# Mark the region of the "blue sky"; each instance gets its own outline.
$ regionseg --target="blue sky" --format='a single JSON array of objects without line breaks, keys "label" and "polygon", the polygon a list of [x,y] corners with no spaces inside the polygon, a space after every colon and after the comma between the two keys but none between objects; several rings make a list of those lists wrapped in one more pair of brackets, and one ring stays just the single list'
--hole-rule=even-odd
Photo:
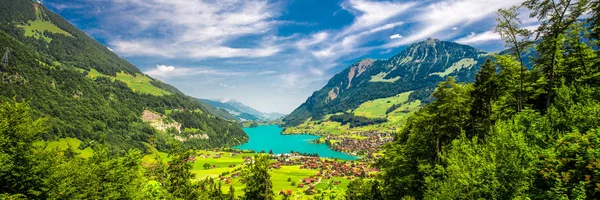
[{"label": "blue sky", "polygon": [[[408,45],[431,37],[471,45],[486,51],[498,51],[504,48],[499,35],[493,32],[496,10],[518,4],[522,0],[461,0],[381,1],[359,0],[304,0],[270,1],[229,0],[43,0],[44,4],[133,64],[149,75],[175,86],[187,94],[195,97],[217,99],[234,99],[262,111],[289,113],[303,102],[316,90],[320,89],[334,75],[352,63],[365,58],[388,58],[398,53]],[[523,18],[524,26],[534,25],[535,21]]]}]

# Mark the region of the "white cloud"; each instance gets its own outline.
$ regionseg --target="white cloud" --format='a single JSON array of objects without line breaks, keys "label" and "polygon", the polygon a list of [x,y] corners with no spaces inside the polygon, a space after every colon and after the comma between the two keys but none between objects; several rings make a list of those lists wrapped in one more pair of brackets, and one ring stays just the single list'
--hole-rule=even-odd
[{"label": "white cloud", "polygon": [[[275,20],[273,19],[276,14],[277,9],[266,1],[229,0],[225,1],[187,0],[113,0],[116,12],[127,13],[119,16],[120,23],[133,25],[132,29],[137,30],[131,36],[123,38],[113,38],[110,43],[117,52],[127,55],[138,56],[149,56],[199,58],[260,57],[270,56],[279,52],[280,48],[271,44],[265,39],[264,44],[251,48],[238,48],[229,46],[227,42],[249,35],[266,35],[275,28]],[[158,34],[151,37],[145,35],[146,30]]]},{"label": "white cloud", "polygon": [[[485,18],[494,17],[496,12],[499,8],[507,7],[521,3],[523,0],[447,0],[441,2],[433,3],[425,7],[419,9],[419,14],[412,19],[418,24],[418,27],[414,34],[401,40],[395,41],[382,46],[384,48],[388,48],[400,46],[413,43],[429,37],[435,36],[444,30],[457,25],[464,25],[479,21]],[[437,35],[447,40],[451,35],[446,34],[444,35]]]},{"label": "white cloud", "polygon": [[491,41],[500,40],[502,39],[501,36],[493,31],[488,31],[481,33],[477,34],[473,32],[471,32],[468,36],[455,40],[455,42],[468,45],[471,44],[479,44]]},{"label": "white cloud", "polygon": [[330,35],[326,32],[319,32],[315,34],[312,34],[310,38],[300,40],[294,45],[298,48],[302,50],[304,50],[308,47],[318,44],[324,41]]},{"label": "white cloud", "polygon": [[403,36],[399,34],[393,34],[395,35],[391,35],[390,38],[391,39],[396,39],[403,38]]},{"label": "white cloud", "polygon": [[145,74],[149,75],[156,78],[162,78],[166,79],[176,77],[181,77],[199,75],[207,75],[230,76],[246,76],[250,73],[224,71],[211,69],[201,68],[193,68],[179,67],[163,65],[157,65],[156,68],[150,70],[145,72]]},{"label": "white cloud", "polygon": [[369,41],[364,39],[369,36],[380,32],[393,29],[406,23],[396,18],[418,4],[414,2],[381,2],[362,0],[350,0],[341,4],[342,8],[348,11],[355,16],[353,23],[347,27],[334,33],[333,37],[317,48],[309,51],[314,57],[326,63],[334,63],[338,58],[364,50],[361,46]]},{"label": "white cloud", "polygon": [[452,30],[458,30],[458,27],[453,27]]},{"label": "white cloud", "polygon": [[363,0],[350,0],[343,3],[341,7],[353,13],[356,17],[353,23],[349,28],[344,31],[343,35],[375,27],[384,23],[406,11],[417,4],[413,2],[402,3],[396,2],[378,2]]}]

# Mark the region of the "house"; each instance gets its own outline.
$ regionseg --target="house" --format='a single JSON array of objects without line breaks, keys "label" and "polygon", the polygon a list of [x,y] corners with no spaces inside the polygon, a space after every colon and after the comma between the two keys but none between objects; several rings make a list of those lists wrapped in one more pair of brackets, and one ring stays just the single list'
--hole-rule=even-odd
[{"label": "house", "polygon": [[292,193],[292,190],[282,190],[277,194],[281,195],[285,195],[288,196],[292,195],[293,191]]},{"label": "house", "polygon": [[231,183],[231,179],[227,179],[226,182],[226,184],[230,184]]},{"label": "house", "polygon": [[341,183],[338,181],[334,181],[333,184],[335,185],[339,185]]},{"label": "house", "polygon": [[304,184],[300,183],[296,186],[299,188],[303,188],[304,186]]}]

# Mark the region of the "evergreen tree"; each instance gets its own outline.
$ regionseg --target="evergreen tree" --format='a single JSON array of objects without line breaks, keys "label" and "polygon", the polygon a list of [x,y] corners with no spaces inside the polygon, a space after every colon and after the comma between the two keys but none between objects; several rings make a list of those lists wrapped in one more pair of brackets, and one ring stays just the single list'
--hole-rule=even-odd
[{"label": "evergreen tree", "polygon": [[178,146],[177,149],[173,151],[173,156],[172,160],[168,162],[169,164],[167,169],[168,177],[167,189],[172,195],[178,198],[189,199],[197,199],[199,195],[197,190],[198,186],[190,181],[195,175],[191,172],[192,166],[189,162],[189,158],[191,157],[191,152],[181,150]]},{"label": "evergreen tree", "polygon": [[0,194],[6,193],[11,194],[20,194],[34,198],[41,190],[41,178],[36,166],[36,160],[33,149],[33,142],[40,139],[40,134],[47,130],[44,124],[46,120],[45,118],[33,120],[30,114],[30,109],[26,103],[15,103],[13,104],[6,102],[0,104]]},{"label": "evergreen tree", "polygon": [[228,198],[228,200],[233,200],[237,199],[235,192],[235,190],[233,186],[231,184],[229,188],[229,193],[227,194]]},{"label": "evergreen tree", "polygon": [[273,199],[274,195],[272,188],[272,183],[268,172],[269,162],[269,158],[264,155],[255,155],[255,161],[249,168],[249,174],[246,178],[246,186],[244,189],[244,199],[248,200],[267,199]]},{"label": "evergreen tree", "polygon": [[492,103],[498,98],[499,94],[500,85],[497,78],[497,67],[488,59],[481,67],[478,73],[475,77],[475,81],[473,85],[474,89],[471,95],[473,99],[473,103],[471,105],[471,116],[473,121],[472,125],[473,129],[467,137],[472,137],[476,136],[482,140],[490,130],[493,123],[492,116]]}]

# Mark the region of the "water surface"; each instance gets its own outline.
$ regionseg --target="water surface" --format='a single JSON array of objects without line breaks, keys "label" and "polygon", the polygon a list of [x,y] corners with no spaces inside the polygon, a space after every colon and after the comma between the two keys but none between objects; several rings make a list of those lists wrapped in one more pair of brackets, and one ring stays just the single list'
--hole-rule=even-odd
[{"label": "water surface", "polygon": [[324,157],[335,158],[347,160],[355,160],[356,157],[330,149],[328,145],[311,143],[311,141],[319,138],[319,136],[309,135],[305,134],[299,135],[281,135],[283,128],[276,125],[265,125],[251,128],[243,128],[249,137],[249,141],[246,143],[235,147],[235,148],[247,150],[252,150],[259,152],[263,150],[266,152],[272,150],[274,154],[289,153],[292,149],[294,152],[313,153],[318,153],[319,156]]}]

